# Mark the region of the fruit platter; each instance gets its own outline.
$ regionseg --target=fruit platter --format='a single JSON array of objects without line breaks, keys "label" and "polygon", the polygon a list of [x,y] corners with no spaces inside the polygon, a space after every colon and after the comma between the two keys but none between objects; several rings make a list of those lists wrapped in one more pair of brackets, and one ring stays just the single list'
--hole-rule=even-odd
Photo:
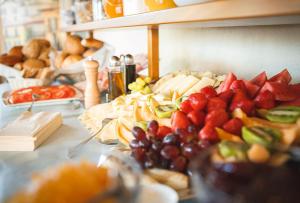
[{"label": "fruit platter", "polygon": [[[299,185],[297,172],[299,167],[294,167],[298,164],[300,150],[298,146],[300,131],[300,84],[292,83],[292,78],[286,68],[272,77],[268,77],[266,71],[249,80],[241,79],[235,74],[219,75],[208,72],[203,73],[191,72],[178,72],[166,75],[155,83],[149,78],[139,78],[129,86],[131,94],[121,96],[109,103],[97,105],[85,111],[79,119],[92,133],[102,129],[96,138],[104,144],[108,140],[118,141],[121,149],[135,159],[146,175],[179,191],[187,189],[194,185],[197,198],[204,202],[218,202],[219,198],[223,198],[225,202],[236,202],[240,197],[241,202],[293,202],[297,193],[295,190],[279,189],[271,184],[272,180],[287,187]],[[254,198],[254,193],[261,191],[270,191],[264,195]],[[109,123],[102,128],[102,120],[111,118]],[[243,180],[250,184],[248,192],[243,184]],[[274,201],[267,194],[279,194]],[[285,173],[289,171],[294,174],[295,180],[289,175]],[[206,194],[219,194],[210,199]],[[267,174],[271,174],[271,178],[264,178]],[[200,187],[207,189],[200,192]]]}]

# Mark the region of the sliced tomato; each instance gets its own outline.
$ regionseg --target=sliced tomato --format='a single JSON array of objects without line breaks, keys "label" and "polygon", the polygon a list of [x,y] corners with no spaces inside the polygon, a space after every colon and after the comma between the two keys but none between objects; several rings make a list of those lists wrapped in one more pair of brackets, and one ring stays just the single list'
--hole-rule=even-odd
[{"label": "sliced tomato", "polygon": [[275,75],[267,81],[272,82],[278,82],[280,83],[289,84],[292,78],[288,70],[286,69],[285,69],[279,73]]},{"label": "sliced tomato", "polygon": [[72,97],[75,96],[76,92],[77,91],[73,90],[75,89],[69,86],[63,85],[62,86],[58,86],[58,88],[63,90],[67,92],[65,93],[67,93],[68,97]]},{"label": "sliced tomato", "polygon": [[65,90],[61,89],[56,89],[58,90],[54,90],[50,93],[52,93],[52,97],[50,98],[54,99],[58,99],[67,98],[69,97],[67,92]]},{"label": "sliced tomato", "polygon": [[264,92],[264,91],[268,90],[272,93],[274,94],[276,100],[279,101],[291,101],[295,100],[298,96],[299,93],[292,90],[289,85],[285,83],[273,82],[266,82],[264,86],[261,88],[260,92]]},{"label": "sliced tomato", "polygon": [[260,86],[254,84],[249,81],[244,80],[244,83],[246,87],[248,95],[250,98],[254,98],[257,94],[259,92]]},{"label": "sliced tomato", "polygon": [[260,86],[258,87],[262,87],[265,83],[267,80],[267,76],[265,71],[262,72],[252,79],[250,82],[254,84]]},{"label": "sliced tomato", "polygon": [[223,80],[223,82],[218,89],[218,91],[219,93],[229,90],[231,85],[233,82],[233,81],[237,80],[237,78],[233,73],[229,73],[226,78],[224,82]]},{"label": "sliced tomato", "polygon": [[32,100],[32,95],[30,91],[29,93],[21,94],[19,93],[11,95],[10,100],[11,103],[15,104],[20,103],[31,102]]}]

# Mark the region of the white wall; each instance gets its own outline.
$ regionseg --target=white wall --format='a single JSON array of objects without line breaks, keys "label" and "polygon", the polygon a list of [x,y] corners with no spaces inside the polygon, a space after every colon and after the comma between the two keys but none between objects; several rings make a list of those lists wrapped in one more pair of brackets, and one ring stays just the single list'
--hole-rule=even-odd
[{"label": "white wall", "polygon": [[[271,75],[286,67],[290,70],[295,80],[300,81],[300,25],[268,26],[246,27],[208,28],[193,28],[177,29],[164,28],[160,30],[160,73],[164,74],[173,70],[183,69],[204,70],[210,70],[225,73],[229,71],[233,71],[241,77],[249,78],[262,70],[266,70]],[[99,31],[95,35],[116,46],[118,53],[147,53],[146,31],[143,27],[138,29],[106,31],[105,32]]]}]

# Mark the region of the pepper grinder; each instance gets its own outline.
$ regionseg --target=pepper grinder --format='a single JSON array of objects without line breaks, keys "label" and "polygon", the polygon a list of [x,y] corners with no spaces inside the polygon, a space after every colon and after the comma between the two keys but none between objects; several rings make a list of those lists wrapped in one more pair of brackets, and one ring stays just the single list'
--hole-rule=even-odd
[{"label": "pepper grinder", "polygon": [[85,99],[85,107],[86,109],[91,107],[101,102],[100,93],[97,82],[98,76],[98,70],[99,64],[97,61],[93,60],[89,60],[84,62],[84,66],[86,79],[86,83],[85,96],[84,101]]}]

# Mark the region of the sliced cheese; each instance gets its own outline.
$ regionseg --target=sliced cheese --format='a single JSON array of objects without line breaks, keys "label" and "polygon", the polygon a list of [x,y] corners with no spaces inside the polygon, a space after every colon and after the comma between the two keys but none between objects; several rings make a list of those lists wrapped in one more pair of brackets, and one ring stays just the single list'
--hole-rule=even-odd
[{"label": "sliced cheese", "polygon": [[192,87],[186,92],[185,92],[184,96],[187,96],[193,93],[198,92],[204,87],[212,85],[210,86],[213,86],[215,82],[215,80],[207,77],[204,77]]}]

